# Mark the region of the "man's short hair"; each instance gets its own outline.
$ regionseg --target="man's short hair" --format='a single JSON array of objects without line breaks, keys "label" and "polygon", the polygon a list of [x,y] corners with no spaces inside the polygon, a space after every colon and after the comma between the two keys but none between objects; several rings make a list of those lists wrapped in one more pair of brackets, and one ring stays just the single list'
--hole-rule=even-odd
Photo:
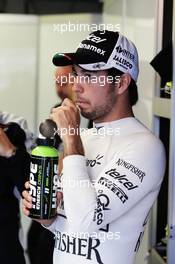
[{"label": "man's short hair", "polygon": [[[136,82],[131,78],[131,80],[130,84],[128,88],[129,94],[129,102],[131,106],[133,106],[137,103],[138,99],[138,90]],[[118,76],[118,77],[124,74],[123,72],[117,69],[113,68],[112,68],[108,70],[107,69],[108,75],[108,76],[112,76],[115,81],[117,76]]]}]

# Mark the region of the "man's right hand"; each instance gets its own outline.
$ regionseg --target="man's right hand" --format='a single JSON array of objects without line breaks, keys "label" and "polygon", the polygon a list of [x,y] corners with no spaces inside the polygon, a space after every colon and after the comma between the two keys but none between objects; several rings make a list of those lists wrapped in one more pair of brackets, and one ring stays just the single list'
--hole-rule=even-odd
[{"label": "man's right hand", "polygon": [[[27,216],[29,216],[30,212],[30,210],[32,207],[32,198],[29,193],[30,184],[29,181],[25,183],[25,186],[26,190],[22,192],[22,195],[24,199],[23,200],[23,213]],[[56,217],[54,217],[54,218],[46,220],[44,219],[32,219],[47,227],[51,225],[54,221]],[[62,193],[58,192],[57,195],[57,205],[59,204],[62,198]]]}]

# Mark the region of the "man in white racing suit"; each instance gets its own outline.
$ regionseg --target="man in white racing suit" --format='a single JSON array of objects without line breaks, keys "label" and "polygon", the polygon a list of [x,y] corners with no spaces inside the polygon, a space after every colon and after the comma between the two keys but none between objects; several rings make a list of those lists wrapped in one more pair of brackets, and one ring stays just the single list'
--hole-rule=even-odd
[{"label": "man in white racing suit", "polygon": [[[39,220],[42,224],[55,234],[54,264],[89,264],[133,264],[144,232],[150,210],[159,192],[165,169],[165,152],[161,141],[157,138],[142,124],[135,118],[132,109],[137,100],[137,88],[136,83],[139,71],[137,50],[133,43],[118,32],[104,31],[97,31],[92,33],[84,40],[80,44],[75,53],[57,54],[53,57],[53,62],[56,66],[72,64],[76,80],[73,89],[76,95],[75,103],[66,98],[61,106],[52,110],[51,118],[56,122],[64,145],[64,152],[63,167],[60,177],[60,185],[58,215],[53,220]],[[80,119],[79,110],[84,117],[93,120],[94,124],[93,128],[83,132],[79,129]],[[28,215],[33,202],[27,190],[23,194],[24,213]],[[25,183],[27,189],[30,183]]]}]

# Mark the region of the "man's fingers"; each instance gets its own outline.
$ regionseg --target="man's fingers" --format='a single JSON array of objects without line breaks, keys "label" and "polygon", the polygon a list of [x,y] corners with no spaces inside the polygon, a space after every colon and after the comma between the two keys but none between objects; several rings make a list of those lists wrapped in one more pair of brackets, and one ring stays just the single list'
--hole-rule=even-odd
[{"label": "man's fingers", "polygon": [[52,108],[52,109],[50,113],[54,113],[59,111],[62,107],[63,106],[58,106],[60,107]]},{"label": "man's fingers", "polygon": [[23,209],[22,207],[23,213],[27,216],[29,216],[30,212],[30,210],[32,207],[32,197],[30,195],[28,190],[30,189],[30,182],[28,181],[26,182],[25,183],[25,187],[26,191],[25,189],[22,193],[22,195],[24,199],[22,199]]},{"label": "man's fingers", "polygon": [[60,200],[64,197],[63,196],[62,192],[57,192],[57,199]]},{"label": "man's fingers", "polygon": [[77,109],[80,115],[81,111],[81,110],[79,106],[77,105],[76,104],[76,106]]},{"label": "man's fingers", "polygon": [[22,209],[23,213],[27,216],[29,216],[30,212],[31,211],[27,210],[24,206]]},{"label": "man's fingers", "polygon": [[61,105],[64,106],[70,106],[75,107],[75,105],[72,100],[68,99],[70,98],[65,98],[62,103]]},{"label": "man's fingers", "polygon": [[32,207],[32,203],[27,201],[28,200],[23,199],[22,204],[23,202],[23,206],[27,209],[31,209]]},{"label": "man's fingers", "polygon": [[30,182],[28,180],[25,184],[25,188],[28,189],[30,189]]},{"label": "man's fingers", "polygon": [[32,202],[32,198],[29,193],[28,191],[23,191],[22,194],[23,198],[29,202]]},{"label": "man's fingers", "polygon": [[[68,110],[70,110],[70,106],[72,109],[72,106],[65,105],[63,105],[57,108],[53,108],[50,115],[55,114],[53,113],[58,113]],[[73,105],[74,109],[75,107],[75,105]]]},{"label": "man's fingers", "polygon": [[57,207],[58,207],[63,197],[63,196],[62,192],[57,192]]}]

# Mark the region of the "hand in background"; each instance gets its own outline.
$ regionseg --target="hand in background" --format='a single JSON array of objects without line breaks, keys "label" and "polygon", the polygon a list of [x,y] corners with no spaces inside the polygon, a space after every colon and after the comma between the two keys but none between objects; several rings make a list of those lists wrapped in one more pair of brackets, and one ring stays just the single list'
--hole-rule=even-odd
[{"label": "hand in background", "polygon": [[0,128],[0,156],[7,158],[11,157],[13,153],[16,148],[10,141],[2,128]]}]

